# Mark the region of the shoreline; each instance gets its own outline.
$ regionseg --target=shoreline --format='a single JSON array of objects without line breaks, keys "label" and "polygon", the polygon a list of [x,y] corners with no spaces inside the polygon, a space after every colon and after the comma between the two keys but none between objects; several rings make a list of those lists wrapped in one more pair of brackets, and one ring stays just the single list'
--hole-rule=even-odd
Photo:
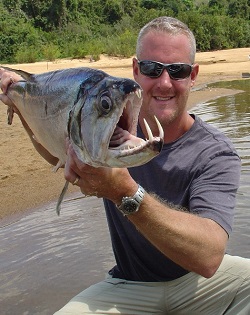
[{"label": "shoreline", "polygon": [[[1,222],[21,215],[43,204],[57,200],[65,182],[62,168],[57,173],[53,173],[49,164],[35,151],[18,118],[14,116],[14,121],[12,126],[7,126],[6,107],[0,104],[0,157],[2,162],[0,169],[0,192],[1,196],[0,215]],[[242,73],[249,68],[250,63],[247,57],[250,51],[247,47],[241,49],[236,49],[203,53],[197,53],[197,61],[200,65],[200,72],[194,90],[191,92],[188,103],[188,108],[190,109],[197,104],[202,103],[220,97],[228,95],[232,95],[240,91],[217,88],[209,89],[207,85],[214,82],[223,81],[240,80]],[[38,73],[63,68],[84,66],[102,69],[108,73],[115,76],[132,78],[131,63],[131,58],[122,59],[103,56],[100,61],[90,63],[89,60],[60,60],[56,62],[42,62],[34,64],[16,65],[8,66],[18,69],[22,69],[29,72]],[[78,187],[70,185],[66,197],[80,191]]]}]

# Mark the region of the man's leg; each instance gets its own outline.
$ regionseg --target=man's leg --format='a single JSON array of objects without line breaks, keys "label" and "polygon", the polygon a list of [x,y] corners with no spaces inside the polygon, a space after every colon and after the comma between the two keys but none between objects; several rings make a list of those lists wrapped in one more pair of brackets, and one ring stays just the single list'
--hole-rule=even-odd
[{"label": "man's leg", "polygon": [[[236,315],[234,314],[241,315],[249,315],[250,313],[250,274],[249,270],[250,266],[250,260],[248,260],[248,273],[246,270],[245,278],[243,278],[243,281],[237,292],[237,293],[232,302],[225,313],[225,315]],[[241,268],[240,263],[239,264],[239,268]],[[243,264],[242,268],[245,269]]]},{"label": "man's leg", "polygon": [[61,315],[102,314],[147,315],[154,314],[161,315],[165,314],[161,307],[164,307],[164,286],[159,283],[143,283],[109,278],[88,288],[76,296],[60,310],[53,315]]},{"label": "man's leg", "polygon": [[184,276],[176,280],[167,282],[152,283],[136,282],[119,279],[108,279],[90,287],[72,299],[68,304],[54,315],[59,315],[102,314],[145,315],[154,314],[163,315],[167,314],[186,315],[250,315],[250,260],[242,258],[225,255],[222,263],[220,267],[213,277],[207,279],[191,272]]},{"label": "man's leg", "polygon": [[207,279],[198,275],[191,273],[166,285],[168,288],[169,293],[167,305],[169,306],[167,314],[190,314],[194,315],[198,314],[207,315],[250,315],[250,260],[244,258],[227,255],[225,255],[220,267],[213,277]]}]

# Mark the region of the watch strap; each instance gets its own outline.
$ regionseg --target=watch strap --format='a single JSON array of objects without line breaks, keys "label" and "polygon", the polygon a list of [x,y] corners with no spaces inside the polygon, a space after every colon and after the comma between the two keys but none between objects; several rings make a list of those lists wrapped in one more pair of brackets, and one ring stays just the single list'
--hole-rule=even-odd
[{"label": "watch strap", "polygon": [[127,196],[122,198],[122,203],[118,206],[116,207],[125,215],[129,215],[138,211],[141,203],[144,197],[145,193],[145,191],[143,187],[139,185],[138,184],[138,188],[135,194],[131,197],[127,197]]}]

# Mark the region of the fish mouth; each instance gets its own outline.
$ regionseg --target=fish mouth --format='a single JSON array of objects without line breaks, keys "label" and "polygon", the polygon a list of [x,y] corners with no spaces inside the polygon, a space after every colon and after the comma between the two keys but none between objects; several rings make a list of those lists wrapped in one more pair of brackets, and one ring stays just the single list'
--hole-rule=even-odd
[{"label": "fish mouth", "polygon": [[145,119],[144,121],[148,136],[148,140],[137,137],[138,118],[142,103],[142,91],[139,85],[132,80],[124,79],[119,81],[111,79],[111,83],[107,82],[103,89],[106,92],[100,94],[98,89],[93,94],[95,97],[87,99],[84,104],[80,98],[70,115],[68,126],[69,134],[74,148],[80,160],[87,164],[97,167],[116,167],[121,168],[126,167],[135,167],[146,163],[159,154],[162,148],[164,135],[163,129],[156,117],[155,119],[160,133],[155,138]]},{"label": "fish mouth", "polygon": [[[110,138],[109,142],[108,151],[113,157],[114,155],[118,158],[134,155],[141,153],[149,154],[150,151],[152,151],[152,155],[157,155],[161,151],[163,144],[164,134],[163,129],[160,123],[156,117],[154,117],[158,128],[159,132],[158,136],[154,136],[146,120],[144,118],[144,122],[147,133],[148,139],[143,139],[136,136],[137,130],[138,118],[141,105],[141,91],[142,90],[138,89],[129,95],[124,105],[123,110],[117,123]],[[140,105],[134,107],[134,104],[138,104],[138,100],[140,100]]]}]

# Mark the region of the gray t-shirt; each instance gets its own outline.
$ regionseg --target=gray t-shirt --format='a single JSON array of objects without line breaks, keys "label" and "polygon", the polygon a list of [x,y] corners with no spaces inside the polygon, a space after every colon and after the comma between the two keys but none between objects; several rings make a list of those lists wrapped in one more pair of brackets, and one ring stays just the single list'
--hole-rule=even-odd
[{"label": "gray t-shirt", "polygon": [[[216,221],[229,235],[232,229],[236,193],[239,185],[241,162],[230,140],[222,133],[213,127],[203,122],[199,117],[192,115],[195,121],[191,129],[175,142],[164,145],[161,153],[147,164],[129,169],[131,175],[146,191],[154,193],[168,202],[174,205],[186,208],[189,212]],[[113,249],[117,265],[109,272],[113,277],[136,281],[168,281],[181,277],[188,272],[167,258],[139,233],[130,221],[120,213],[112,202],[104,200]],[[138,136],[144,137],[139,127]]]}]

